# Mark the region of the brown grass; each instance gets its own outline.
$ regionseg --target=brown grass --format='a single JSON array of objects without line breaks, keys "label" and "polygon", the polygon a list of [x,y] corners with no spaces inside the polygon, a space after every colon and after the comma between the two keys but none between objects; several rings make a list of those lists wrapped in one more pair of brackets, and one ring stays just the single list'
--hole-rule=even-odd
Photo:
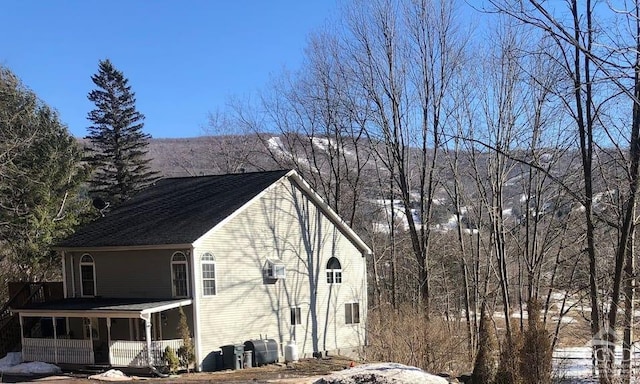
[{"label": "brown grass", "polygon": [[450,373],[468,372],[471,368],[464,329],[441,318],[432,317],[429,321],[420,311],[413,308],[405,307],[395,310],[390,307],[385,307],[369,311],[367,359],[375,361],[395,362],[418,367],[428,372],[437,373],[445,372]]}]

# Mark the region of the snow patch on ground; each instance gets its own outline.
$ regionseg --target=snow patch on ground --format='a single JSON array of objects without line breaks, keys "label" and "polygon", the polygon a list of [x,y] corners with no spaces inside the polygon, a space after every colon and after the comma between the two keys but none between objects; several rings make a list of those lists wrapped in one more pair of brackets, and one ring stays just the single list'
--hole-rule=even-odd
[{"label": "snow patch on ground", "polygon": [[522,313],[518,312],[515,312],[511,314],[511,318],[520,319],[520,318],[524,319],[528,319],[529,318],[528,313],[527,311],[523,311]]},{"label": "snow patch on ground", "polygon": [[575,318],[568,316],[559,317],[557,316],[553,316],[552,319],[554,321],[560,321],[560,323],[565,324],[570,324],[577,323],[577,321]]},{"label": "snow patch on ground", "polygon": [[129,381],[133,379],[125,375],[121,370],[112,369],[107,371],[100,374],[89,376],[89,379],[104,381]]},{"label": "snow patch on ground", "polygon": [[4,358],[0,359],[0,373],[6,374],[29,375],[37,375],[56,374],[61,373],[61,369],[57,366],[52,364],[41,362],[34,362],[22,363],[21,352],[9,352]]},{"label": "snow patch on ground", "polygon": [[416,367],[408,366],[395,363],[378,363],[374,364],[365,364],[357,366],[353,368],[338,372],[315,381],[314,384],[353,384],[367,382],[367,383],[388,384],[446,384],[449,382],[444,378],[429,374]]},{"label": "snow patch on ground", "polygon": [[30,362],[26,363],[23,363],[2,369],[2,373],[7,374],[32,375],[37,375],[58,374],[62,372],[60,368],[56,365],[42,362]]},{"label": "snow patch on ground", "polygon": [[22,363],[22,359],[21,354],[20,352],[9,352],[4,358],[0,359],[0,372],[1,372],[5,369],[19,364]]},{"label": "snow patch on ground", "polygon": [[567,347],[565,348],[558,348],[553,352],[554,360],[554,374],[565,382],[578,382],[582,383],[595,382],[593,375],[593,366],[591,357],[592,347]]}]

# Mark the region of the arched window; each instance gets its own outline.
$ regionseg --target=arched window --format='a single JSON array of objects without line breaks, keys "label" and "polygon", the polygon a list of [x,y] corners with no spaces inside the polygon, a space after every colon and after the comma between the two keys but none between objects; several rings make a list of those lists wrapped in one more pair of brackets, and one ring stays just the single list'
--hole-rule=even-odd
[{"label": "arched window", "polygon": [[85,254],[81,257],[79,268],[80,268],[81,290],[81,296],[86,297],[92,297],[96,295],[95,267],[94,263],[94,259],[89,254]]},{"label": "arched window", "polygon": [[326,268],[327,278],[327,283],[332,284],[340,284],[342,281],[342,272],[341,265],[339,261],[336,257],[332,257],[328,260]]},{"label": "arched window", "polygon": [[171,261],[172,284],[173,296],[176,297],[188,297],[188,271],[187,264],[188,266],[187,258],[183,252],[177,252],[173,254]]},{"label": "arched window", "polygon": [[207,252],[201,256],[202,277],[203,295],[206,296],[212,296],[216,294],[216,282],[215,259],[212,254]]}]

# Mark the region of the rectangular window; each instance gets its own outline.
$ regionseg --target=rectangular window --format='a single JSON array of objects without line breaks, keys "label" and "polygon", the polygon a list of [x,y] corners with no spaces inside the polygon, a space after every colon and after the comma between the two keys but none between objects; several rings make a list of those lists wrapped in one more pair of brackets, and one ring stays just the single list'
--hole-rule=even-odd
[{"label": "rectangular window", "polygon": [[345,304],[345,323],[348,324],[356,324],[360,322],[359,305],[359,303],[349,303]]},{"label": "rectangular window", "polygon": [[203,291],[204,296],[211,296],[216,294],[215,277],[215,263],[203,263],[202,266]]},{"label": "rectangular window", "polygon": [[98,322],[98,318],[83,318],[84,337],[87,339],[99,340]]},{"label": "rectangular window", "polygon": [[95,296],[95,290],[94,269],[94,265],[81,265],[81,273],[82,283],[81,281],[82,296]]},{"label": "rectangular window", "polygon": [[66,322],[66,318],[56,318],[55,326],[56,330],[54,334],[54,327],[53,318],[49,317],[40,319],[40,330],[42,338],[54,338],[55,334],[59,338],[65,337],[63,336],[67,334]]},{"label": "rectangular window", "polygon": [[173,281],[174,295],[177,297],[188,297],[187,282],[187,267],[186,263],[182,264],[172,264]]},{"label": "rectangular window", "polygon": [[290,310],[291,321],[291,325],[297,325],[301,324],[301,308],[299,307],[291,307]]}]

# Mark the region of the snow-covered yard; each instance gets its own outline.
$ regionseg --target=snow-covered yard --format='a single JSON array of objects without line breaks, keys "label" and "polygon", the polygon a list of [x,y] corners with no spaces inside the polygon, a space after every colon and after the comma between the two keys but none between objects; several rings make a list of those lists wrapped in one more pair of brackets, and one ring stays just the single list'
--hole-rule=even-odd
[{"label": "snow-covered yard", "polygon": [[596,382],[597,380],[593,378],[591,353],[592,348],[587,345],[582,347],[573,347],[559,348],[555,350],[553,355],[554,369],[555,376],[563,383],[583,383]]}]

